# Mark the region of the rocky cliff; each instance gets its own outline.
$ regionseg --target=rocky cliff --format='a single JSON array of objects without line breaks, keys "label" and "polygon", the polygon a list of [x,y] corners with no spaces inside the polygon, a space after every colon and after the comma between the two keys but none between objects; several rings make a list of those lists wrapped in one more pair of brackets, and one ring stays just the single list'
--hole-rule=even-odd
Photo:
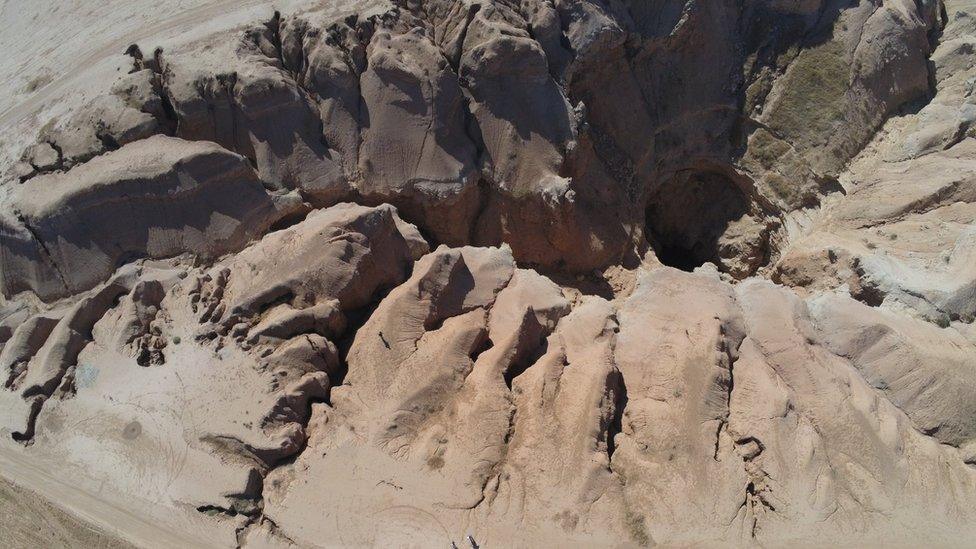
[{"label": "rocky cliff", "polygon": [[4,66],[10,95],[0,106],[0,169],[0,455],[43,464],[47,481],[70,485],[97,502],[84,516],[141,546],[168,543],[250,547],[475,544],[483,546],[914,545],[965,546],[976,532],[976,138],[976,2],[968,0],[289,0],[275,11],[256,2],[187,1],[162,14],[144,2],[105,2],[69,3],[43,17],[43,6],[3,4],[1,37],[15,53],[59,30],[74,29],[89,42],[49,45],[50,69],[16,56]]}]

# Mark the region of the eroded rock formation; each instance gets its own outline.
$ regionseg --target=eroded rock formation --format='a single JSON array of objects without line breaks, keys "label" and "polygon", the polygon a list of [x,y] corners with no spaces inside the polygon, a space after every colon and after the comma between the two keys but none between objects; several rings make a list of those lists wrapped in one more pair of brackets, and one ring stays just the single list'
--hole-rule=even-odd
[{"label": "eroded rock formation", "polygon": [[[971,134],[976,4],[967,0],[681,0],[376,0],[343,6],[330,1],[295,0],[261,18],[240,7],[227,24],[176,19],[111,51],[109,79],[100,65],[80,70],[95,93],[52,99],[49,119],[22,136],[4,114],[0,135],[20,146],[3,150],[0,207],[0,453],[47,464],[50,478],[71,484],[109,508],[125,502],[135,518],[114,525],[136,544],[160,543],[140,521],[150,521],[182,544],[256,546],[460,545],[469,534],[481,546],[586,546],[857,544],[966,545],[976,515],[976,147]],[[102,523],[120,520],[96,505],[85,516]]]}]

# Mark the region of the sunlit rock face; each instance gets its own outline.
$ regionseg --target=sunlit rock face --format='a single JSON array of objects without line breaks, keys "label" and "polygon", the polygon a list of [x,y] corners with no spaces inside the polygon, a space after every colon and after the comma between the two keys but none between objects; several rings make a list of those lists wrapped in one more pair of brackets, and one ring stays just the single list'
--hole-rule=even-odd
[{"label": "sunlit rock face", "polygon": [[5,99],[0,99],[0,453],[6,476],[119,538],[140,545],[300,547],[386,545],[404,546],[903,545],[964,546],[976,531],[976,143],[972,129],[976,3],[966,0],[682,0],[285,0],[275,12],[259,3],[194,0],[165,11],[145,0],[103,1],[49,9],[31,4],[0,12]]}]

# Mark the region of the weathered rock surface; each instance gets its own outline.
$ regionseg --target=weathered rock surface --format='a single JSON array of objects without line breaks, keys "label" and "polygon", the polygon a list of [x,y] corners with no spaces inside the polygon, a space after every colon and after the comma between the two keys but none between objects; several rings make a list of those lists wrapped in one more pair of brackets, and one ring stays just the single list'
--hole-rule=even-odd
[{"label": "weathered rock surface", "polygon": [[[544,546],[965,545],[976,535],[976,110],[973,100],[976,1],[966,0],[657,1],[537,0],[282,0],[280,13],[247,1],[193,0],[164,13],[143,0],[104,2],[85,11],[70,3],[47,15],[54,27],[88,35],[95,50],[48,52],[59,70],[0,60],[0,76],[38,72],[0,104],[0,455],[5,474],[138,545],[273,547],[416,545]],[[34,4],[0,12],[0,45],[26,59],[24,26]]]},{"label": "weathered rock surface", "polygon": [[14,188],[0,219],[0,253],[3,257],[2,288],[7,296],[29,289],[45,301],[86,290],[106,279],[120,265],[141,257],[159,258],[189,253],[212,259],[244,247],[249,240],[265,232],[276,221],[301,208],[300,200],[270,196],[244,159],[213,144],[189,142],[160,136],[140,141],[64,173],[36,177]]},{"label": "weathered rock surface", "polygon": [[913,114],[892,118],[873,142],[852,165],[845,177],[846,195],[830,201],[808,230],[792,241],[775,267],[776,278],[787,284],[813,290],[846,285],[851,295],[870,305],[899,311],[943,326],[955,321],[973,322],[976,275],[972,254],[974,213],[973,142],[967,138],[971,69],[963,60],[958,44],[976,36],[976,25],[966,11],[973,8],[966,2],[947,3],[947,21],[942,40],[932,57],[934,96],[931,102]]}]

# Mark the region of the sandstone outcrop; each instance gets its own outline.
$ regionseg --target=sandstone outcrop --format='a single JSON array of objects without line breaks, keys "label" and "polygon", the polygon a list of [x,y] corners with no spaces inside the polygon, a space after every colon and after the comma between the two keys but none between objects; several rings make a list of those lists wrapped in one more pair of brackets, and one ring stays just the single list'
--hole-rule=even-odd
[{"label": "sandstone outcrop", "polygon": [[[102,135],[76,147],[87,152],[64,155],[69,137],[48,136],[24,156],[36,172],[66,167],[154,132],[214,142],[247,158],[268,187],[299,190],[314,205],[327,206],[343,200],[390,202],[440,244],[510,245],[520,263],[585,272],[610,265],[648,244],[679,268],[711,261],[741,279],[775,258],[779,217],[797,208],[816,205],[826,192],[837,190],[841,169],[864,147],[888,116],[931,95],[929,56],[944,21],[936,2],[862,2],[845,10],[836,2],[811,2],[796,6],[775,2],[603,4],[587,1],[463,2],[437,1],[379,4],[365,16],[331,20],[323,13],[273,17],[236,37],[156,51],[150,59],[134,46],[132,72],[120,78],[104,101],[83,110],[90,120],[67,122],[66,135]],[[676,226],[666,212],[676,210],[714,219],[700,227]],[[603,93],[610,81],[615,93]]]},{"label": "sandstone outcrop", "polygon": [[[283,0],[276,12],[258,2],[196,1],[164,14],[146,0],[103,1],[91,10],[120,25],[75,54],[53,46],[61,74],[37,73],[0,106],[0,458],[6,476],[137,545],[260,547],[375,546],[546,546],[965,545],[976,533],[976,204],[975,3],[969,0],[614,0]],[[102,25],[76,6],[47,15],[62,30]],[[0,25],[3,40],[38,41],[17,24]],[[41,70],[0,60],[0,76]],[[29,5],[0,19],[41,14]]]},{"label": "sandstone outcrop", "polygon": [[84,291],[107,279],[120,265],[142,257],[159,258],[189,253],[212,259],[244,247],[248,241],[268,230],[275,222],[303,207],[295,197],[269,195],[255,174],[241,157],[209,143],[184,141],[160,136],[137,142],[64,173],[36,177],[14,188],[0,220],[0,253],[3,257],[2,288],[7,296],[29,289],[45,301]]}]

